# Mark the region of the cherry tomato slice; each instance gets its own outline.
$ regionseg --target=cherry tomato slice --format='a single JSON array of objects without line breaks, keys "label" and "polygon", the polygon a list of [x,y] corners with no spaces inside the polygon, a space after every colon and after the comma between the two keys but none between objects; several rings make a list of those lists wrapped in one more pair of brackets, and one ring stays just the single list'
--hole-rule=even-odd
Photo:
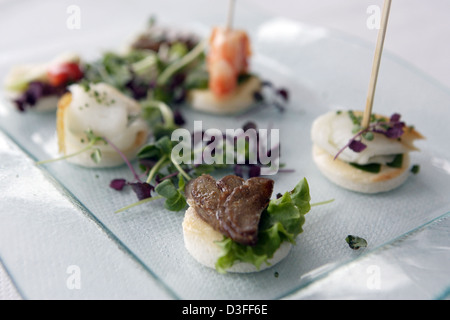
[{"label": "cherry tomato slice", "polygon": [[72,81],[80,80],[83,76],[83,74],[78,63],[63,63],[63,64],[52,66],[47,72],[48,80],[52,86],[59,86],[64,85]]}]

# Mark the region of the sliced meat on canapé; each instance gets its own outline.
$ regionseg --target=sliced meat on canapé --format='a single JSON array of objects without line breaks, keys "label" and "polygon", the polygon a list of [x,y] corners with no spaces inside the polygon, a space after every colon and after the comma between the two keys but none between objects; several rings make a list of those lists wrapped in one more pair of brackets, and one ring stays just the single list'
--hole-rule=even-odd
[{"label": "sliced meat on canap\u00e9", "polygon": [[239,177],[231,175],[227,176],[216,182],[210,175],[203,175],[188,184],[186,188],[186,194],[189,204],[196,209],[197,214],[206,222],[216,230],[229,237],[239,243],[247,245],[254,245],[257,243],[258,227],[261,215],[268,204],[273,191],[274,180],[263,178],[251,178],[246,181]]},{"label": "sliced meat on canap\u00e9", "polygon": [[203,175],[191,181],[186,185],[185,191],[187,200],[190,206],[195,207],[197,214],[206,222],[216,230],[220,231],[220,221],[215,217],[220,206],[220,191],[214,178],[209,175]]}]

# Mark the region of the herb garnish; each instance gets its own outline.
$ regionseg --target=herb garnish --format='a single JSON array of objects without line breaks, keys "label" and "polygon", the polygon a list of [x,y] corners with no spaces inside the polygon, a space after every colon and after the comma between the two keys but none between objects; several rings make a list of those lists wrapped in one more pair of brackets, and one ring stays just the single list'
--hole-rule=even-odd
[{"label": "herb garnish", "polygon": [[125,179],[115,179],[110,182],[110,187],[118,191],[120,191],[126,186],[127,182]]},{"label": "herb garnish", "polygon": [[254,97],[255,101],[267,105],[272,105],[276,108],[281,112],[285,111],[285,107],[289,100],[289,91],[285,88],[280,88],[275,86],[272,82],[266,80],[262,82],[262,86],[261,91],[254,92]]},{"label": "herb garnish", "polygon": [[348,244],[351,249],[356,250],[361,249],[359,248],[367,247],[368,244],[366,240],[360,237],[351,235],[348,235],[345,240]]},{"label": "herb garnish", "polygon": [[187,204],[186,199],[184,195],[185,182],[183,176],[179,174],[178,179],[178,188],[175,187],[173,183],[169,180],[165,180],[160,183],[156,186],[155,191],[160,195],[166,199],[164,204],[165,208],[171,211],[180,211],[185,208]]},{"label": "herb garnish", "polygon": [[[88,144],[83,148],[74,153],[62,156],[58,158],[45,160],[36,162],[37,165],[40,165],[52,162],[54,162],[70,158],[85,152],[92,150],[91,159],[96,163],[100,163],[102,155],[100,149],[94,146],[100,142],[103,142],[104,144],[108,144],[107,140],[103,137],[97,136],[94,134],[92,130],[85,131]],[[84,139],[81,140],[84,142]]]},{"label": "herb garnish", "polygon": [[418,174],[420,171],[420,166],[418,165],[413,165],[411,169],[411,172],[414,174]]},{"label": "herb garnish", "polygon": [[400,120],[401,116],[395,112],[389,119],[383,118],[378,118],[374,115],[371,116],[370,125],[366,128],[361,128],[362,116],[356,116],[351,110],[348,113],[354,125],[353,132],[357,134],[350,139],[348,143],[342,148],[338,152],[333,159],[337,159],[342,152],[348,147],[355,152],[359,153],[366,149],[367,145],[363,143],[363,139],[370,141],[374,139],[374,133],[382,134],[383,135],[390,139],[399,139],[403,135],[404,131],[405,123]]},{"label": "herb garnish", "polygon": [[180,112],[178,110],[176,113],[165,103],[160,101],[148,99],[141,102],[142,110],[141,116],[149,125],[152,129],[154,137],[158,139],[164,136],[170,136],[173,131],[179,127],[179,123],[183,123],[182,117]]},{"label": "herb garnish", "polygon": [[[203,139],[205,132],[201,132],[202,137],[202,147],[192,145],[191,154],[186,157],[192,161],[180,164],[172,158],[172,150],[178,142],[170,140],[169,135],[164,135],[156,141],[145,146],[138,152],[137,156],[140,169],[146,173],[147,177],[145,182],[153,187],[157,195],[149,195],[148,199],[138,199],[139,201],[116,211],[121,212],[138,205],[158,199],[166,198],[165,207],[172,211],[179,211],[182,203],[185,203],[184,190],[184,183],[203,174],[215,172],[223,170],[231,171],[240,176],[256,177],[261,175],[261,163],[258,158],[256,164],[251,164],[249,160],[251,155],[250,145],[246,144],[244,154],[238,153],[237,146],[234,142],[235,137],[231,138],[224,137],[224,149],[233,148],[235,157],[245,156],[245,160],[243,163],[236,161],[231,164],[226,164],[225,160],[220,163],[204,164],[206,163],[196,164],[193,160],[198,158],[208,146],[209,143]],[[109,186],[117,190],[121,190],[122,183],[116,182]],[[255,123],[246,123],[242,129],[256,128]],[[223,157],[227,157],[227,152],[223,152]],[[135,174],[135,179],[139,181]],[[245,139],[244,135],[241,139]]]},{"label": "herb garnish", "polygon": [[[125,94],[139,101],[149,99],[161,101],[171,105],[184,102],[186,89],[184,84],[186,76],[196,65],[204,62],[205,58],[204,52],[205,44],[202,42],[198,43],[192,50],[188,50],[187,44],[180,42],[167,43],[167,50],[161,50],[157,51],[133,48],[126,54],[121,54],[113,52],[106,52],[102,58],[85,65],[85,70],[84,83],[93,83],[104,82],[116,88]],[[94,92],[95,97],[102,100],[102,96]]]}]

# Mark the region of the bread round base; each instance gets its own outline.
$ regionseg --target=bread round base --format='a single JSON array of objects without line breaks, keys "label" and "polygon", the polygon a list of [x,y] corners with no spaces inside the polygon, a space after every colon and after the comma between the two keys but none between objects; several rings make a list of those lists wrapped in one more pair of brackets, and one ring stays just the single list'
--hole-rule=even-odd
[{"label": "bread round base", "polygon": [[222,115],[239,113],[244,111],[255,105],[254,93],[260,91],[261,87],[261,80],[253,76],[240,85],[232,95],[219,99],[208,89],[196,89],[189,91],[188,98],[189,103],[193,109],[209,113]]},{"label": "bread round base", "polygon": [[318,168],[324,176],[334,183],[346,189],[361,193],[372,194],[390,191],[400,186],[405,182],[409,175],[409,171],[410,159],[409,154],[404,154],[403,159],[403,163],[401,168],[392,168],[387,166],[383,166],[380,172],[376,174],[364,171],[356,168],[345,162],[336,159],[320,147],[313,145],[313,159]]},{"label": "bread round base", "polygon": [[[197,214],[193,207],[189,207],[185,214],[182,226],[183,226],[184,243],[187,250],[198,262],[210,268],[215,269],[215,265],[221,254],[221,248],[214,242],[223,240],[223,235],[214,229],[202,219]],[[279,249],[275,253],[273,258],[269,260],[270,265],[263,263],[258,270],[254,265],[249,263],[237,262],[230,268],[226,271],[233,273],[247,273],[261,271],[270,267],[271,267],[285,258],[289,253],[292,246],[289,242],[283,242]]]}]

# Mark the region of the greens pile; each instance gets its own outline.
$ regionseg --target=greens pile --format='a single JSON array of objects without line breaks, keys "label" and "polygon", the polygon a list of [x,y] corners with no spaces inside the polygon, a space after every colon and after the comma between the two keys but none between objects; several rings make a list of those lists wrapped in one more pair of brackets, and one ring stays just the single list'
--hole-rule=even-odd
[{"label": "greens pile", "polygon": [[168,46],[164,52],[141,49],[133,49],[125,54],[121,54],[113,52],[107,52],[99,59],[91,63],[87,63],[84,67],[85,74],[83,81],[89,83],[93,83],[104,82],[116,88],[125,94],[139,101],[144,100],[154,100],[166,103],[170,105],[179,104],[185,101],[187,90],[195,86],[195,79],[186,81],[188,75],[193,69],[198,68],[204,63],[205,58],[204,51],[205,45],[201,42],[193,49],[189,51],[185,44],[177,42]]},{"label": "greens pile", "polygon": [[[206,164],[206,163],[195,164],[194,160],[201,156],[209,143],[202,138],[202,146],[192,146],[190,155],[183,155],[183,158],[190,158],[190,162],[180,164],[172,158],[172,150],[179,142],[170,140],[170,130],[176,126],[169,120],[172,116],[170,110],[162,104],[156,103],[159,107],[155,109],[155,115],[160,116],[165,113],[167,120],[163,121],[164,125],[159,131],[159,138],[155,141],[144,146],[137,154],[139,169],[146,174],[146,178],[143,182],[133,167],[129,166],[134,175],[135,181],[128,182],[122,178],[114,179],[109,186],[120,191],[127,185],[131,186],[139,201],[116,211],[121,212],[141,204],[158,199],[166,198],[165,207],[172,211],[179,211],[181,204],[186,202],[183,192],[185,182],[205,174],[233,173],[238,176],[250,178],[260,176],[262,165],[258,159],[256,164],[250,164],[251,155],[250,144],[246,142],[244,150],[238,150],[238,143],[234,143],[234,139],[224,138],[224,149],[233,148],[235,159],[234,164],[226,164],[225,158],[221,163]],[[247,123],[243,126],[243,130],[256,127],[255,123]],[[245,157],[243,163],[238,163],[237,157]],[[244,135],[236,139],[246,139]],[[226,150],[222,157],[228,156]]]}]

